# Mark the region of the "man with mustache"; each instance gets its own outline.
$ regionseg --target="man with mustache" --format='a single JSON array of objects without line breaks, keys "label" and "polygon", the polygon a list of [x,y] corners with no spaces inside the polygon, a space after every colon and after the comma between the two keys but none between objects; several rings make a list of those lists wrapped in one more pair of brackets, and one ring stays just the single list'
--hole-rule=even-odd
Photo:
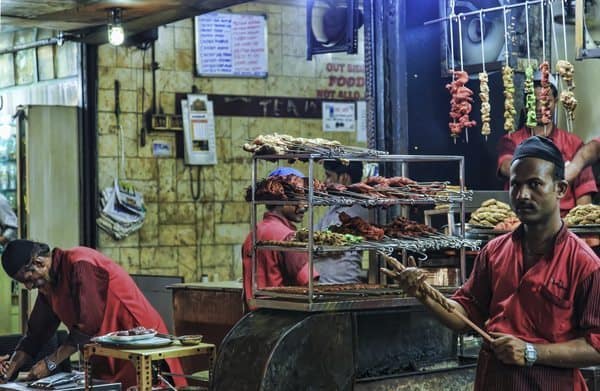
[{"label": "man with mustache", "polygon": [[[297,285],[307,285],[309,281],[309,275],[308,254],[304,251],[282,251],[261,249],[256,251],[256,278],[257,288]],[[256,225],[256,241],[287,241],[294,237],[296,230],[294,223],[301,223],[307,206],[295,204],[287,205],[266,205],[267,210],[263,216],[263,220]],[[244,296],[249,309],[254,309],[248,301],[254,297],[252,266],[252,231],[246,238],[242,248]],[[277,176],[282,177],[293,176],[304,178],[303,173],[290,167],[279,167],[271,172],[268,176],[273,177]],[[319,273],[313,269],[313,279],[318,279]]]},{"label": "man with mustache", "polygon": [[474,390],[540,391],[551,390],[587,390],[583,377],[578,368],[600,364],[600,260],[587,245],[567,229],[560,216],[559,201],[566,194],[567,183],[564,179],[564,164],[561,153],[548,138],[534,136],[526,140],[515,149],[510,168],[510,203],[522,223],[515,231],[501,236],[489,242],[476,258],[473,271],[464,285],[447,302],[455,308],[450,312],[422,293],[423,272],[413,267],[394,272],[384,269],[387,274],[397,278],[402,288],[419,299],[445,325],[459,332],[466,332],[469,326],[453,313],[458,311],[492,335],[493,341],[482,346],[479,356]]},{"label": "man with mustache", "polygon": [[[497,172],[500,177],[507,180],[504,189],[508,189],[508,180],[513,153],[519,144],[531,136],[544,136],[550,138],[561,152],[563,159],[567,162],[571,161],[576,153],[583,145],[583,141],[575,135],[557,127],[554,122],[554,115],[558,92],[554,78],[550,74],[550,85],[552,93],[549,97],[549,109],[552,116],[550,124],[544,125],[541,121],[542,116],[540,99],[542,90],[541,83],[541,74],[538,70],[534,75],[534,82],[537,110],[537,126],[530,128],[523,126],[517,131],[503,136],[500,140],[498,146],[498,165]],[[591,167],[579,169],[567,188],[565,196],[560,199],[561,216],[565,216],[574,206],[591,203],[593,194],[598,191]]]}]

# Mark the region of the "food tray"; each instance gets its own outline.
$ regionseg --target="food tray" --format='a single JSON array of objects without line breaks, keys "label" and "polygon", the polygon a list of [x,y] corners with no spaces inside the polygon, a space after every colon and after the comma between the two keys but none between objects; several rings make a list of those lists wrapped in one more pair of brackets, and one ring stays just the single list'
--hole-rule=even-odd
[{"label": "food tray", "polygon": [[140,340],[149,339],[155,337],[157,333],[155,330],[151,332],[142,334],[134,335],[117,335],[118,332],[112,332],[107,334],[103,336],[107,339],[118,342],[127,342]]},{"label": "food tray", "polygon": [[118,341],[111,338],[106,335],[93,338],[92,341],[108,347],[127,348],[137,349],[142,348],[154,348],[166,346],[170,345],[174,342],[171,339],[154,336],[150,338],[133,340],[123,341]]},{"label": "food tray", "polygon": [[589,224],[591,225],[586,225],[568,226],[569,230],[576,234],[600,234],[600,224]]}]

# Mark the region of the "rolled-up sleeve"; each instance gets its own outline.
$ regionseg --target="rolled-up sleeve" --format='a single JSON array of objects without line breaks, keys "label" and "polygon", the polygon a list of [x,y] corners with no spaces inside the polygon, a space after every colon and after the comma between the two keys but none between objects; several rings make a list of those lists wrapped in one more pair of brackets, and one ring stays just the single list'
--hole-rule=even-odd
[{"label": "rolled-up sleeve", "polygon": [[598,269],[585,278],[577,289],[575,297],[575,307],[578,324],[580,329],[583,330],[583,335],[588,343],[600,352],[600,269]]},{"label": "rolled-up sleeve", "polygon": [[469,318],[482,328],[489,316],[489,309],[491,298],[491,282],[487,254],[484,248],[480,254],[476,257],[473,270],[469,278],[465,283],[451,298],[459,303],[463,307],[467,313]]},{"label": "rolled-up sleeve", "polygon": [[576,179],[573,184],[574,195],[575,199],[577,199],[588,194],[594,193],[598,191],[592,168],[589,166],[582,170]]}]

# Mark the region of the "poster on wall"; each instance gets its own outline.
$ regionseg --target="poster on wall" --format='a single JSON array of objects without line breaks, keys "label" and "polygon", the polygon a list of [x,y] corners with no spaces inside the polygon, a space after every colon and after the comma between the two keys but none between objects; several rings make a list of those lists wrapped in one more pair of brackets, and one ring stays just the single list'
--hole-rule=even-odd
[{"label": "poster on wall", "polygon": [[323,132],[352,132],[356,130],[355,119],[355,102],[322,102],[322,116]]},{"label": "poster on wall", "polygon": [[215,124],[213,110],[213,104],[206,95],[189,94],[186,100],[181,100],[182,109],[184,137],[184,156],[185,164],[190,165],[212,165],[217,164],[216,146],[215,137]]},{"label": "poster on wall", "polygon": [[197,16],[194,20],[195,40],[195,68],[197,76],[222,77],[252,77],[263,78],[268,76],[268,56],[266,16],[254,14],[239,14],[214,12]]}]

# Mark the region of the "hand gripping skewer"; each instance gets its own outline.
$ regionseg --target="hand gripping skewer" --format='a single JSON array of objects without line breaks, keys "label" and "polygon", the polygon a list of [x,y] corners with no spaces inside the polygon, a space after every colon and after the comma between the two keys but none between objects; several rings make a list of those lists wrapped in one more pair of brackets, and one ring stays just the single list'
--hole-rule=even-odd
[{"label": "hand gripping skewer", "polygon": [[[447,311],[454,314],[475,331],[489,343],[493,341],[492,337],[489,334],[479,327],[459,311],[455,311],[454,305],[449,302],[442,293],[435,289],[427,282],[423,281],[418,288],[422,294],[427,296],[440,305]],[[379,252],[385,260],[398,270],[403,270],[407,268],[395,258],[388,255],[382,252]],[[391,271],[397,275],[399,274],[395,271]]]}]

